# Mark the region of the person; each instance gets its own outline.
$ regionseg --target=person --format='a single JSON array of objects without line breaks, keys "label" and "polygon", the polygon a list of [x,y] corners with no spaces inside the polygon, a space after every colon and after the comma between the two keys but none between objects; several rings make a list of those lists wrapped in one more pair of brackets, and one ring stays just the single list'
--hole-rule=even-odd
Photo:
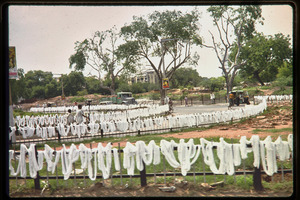
[{"label": "person", "polygon": [[188,106],[188,99],[186,95],[185,100],[185,106]]},{"label": "person", "polygon": [[210,95],[211,103],[214,104],[215,102],[215,97],[214,93],[211,93]]},{"label": "person", "polygon": [[168,103],[169,105],[169,111],[172,112],[173,110],[173,103],[171,98],[170,98]]},{"label": "person", "polygon": [[82,105],[79,104],[78,107],[78,109],[76,113],[75,117],[77,124],[81,124],[83,121],[83,117],[87,117],[83,114],[85,113],[80,109],[82,109]]},{"label": "person", "polygon": [[73,123],[74,121],[74,116],[71,112],[71,109],[68,109],[67,123],[67,125],[69,125]]},{"label": "person", "polygon": [[169,98],[170,97],[166,96],[164,102],[164,104],[168,104],[169,102]]},{"label": "person", "polygon": [[234,102],[234,95],[231,91],[229,94],[229,107],[233,106]]}]

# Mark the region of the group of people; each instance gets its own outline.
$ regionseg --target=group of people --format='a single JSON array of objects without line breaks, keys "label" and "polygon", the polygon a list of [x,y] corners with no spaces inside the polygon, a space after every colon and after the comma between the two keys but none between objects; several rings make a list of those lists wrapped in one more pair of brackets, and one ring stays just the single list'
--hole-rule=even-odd
[{"label": "group of people", "polygon": [[79,104],[78,107],[78,109],[75,115],[75,116],[71,113],[71,109],[68,109],[67,125],[69,125],[75,122],[79,124],[81,124],[84,120],[84,118],[82,117],[88,118],[88,116],[84,115],[84,113],[82,109],[82,105]]}]

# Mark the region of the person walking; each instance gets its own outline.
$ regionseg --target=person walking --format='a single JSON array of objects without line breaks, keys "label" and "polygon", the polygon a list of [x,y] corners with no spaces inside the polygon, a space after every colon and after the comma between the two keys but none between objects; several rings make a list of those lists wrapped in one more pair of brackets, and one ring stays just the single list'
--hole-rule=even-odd
[{"label": "person walking", "polygon": [[67,123],[67,125],[68,125],[72,124],[75,120],[74,121],[74,116],[71,112],[71,109],[68,109]]},{"label": "person walking", "polygon": [[185,106],[188,106],[188,97],[186,95],[185,100]]},{"label": "person walking", "polygon": [[215,104],[215,97],[214,93],[211,93],[210,95],[211,103],[214,104]]},{"label": "person walking", "polygon": [[231,91],[229,94],[229,107],[234,106],[234,95]]},{"label": "person walking", "polygon": [[83,111],[82,110],[82,105],[79,104],[78,107],[78,109],[76,113],[75,117],[77,124],[81,124],[83,121],[83,117],[88,117],[86,116],[85,116]]}]

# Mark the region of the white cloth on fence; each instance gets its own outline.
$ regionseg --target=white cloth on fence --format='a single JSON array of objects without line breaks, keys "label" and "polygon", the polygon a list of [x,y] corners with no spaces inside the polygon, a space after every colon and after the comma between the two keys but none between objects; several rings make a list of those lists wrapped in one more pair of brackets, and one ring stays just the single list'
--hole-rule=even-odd
[{"label": "white cloth on fence", "polygon": [[[264,141],[260,141],[260,149],[262,166],[267,175],[271,176],[275,173],[277,172],[276,153],[276,151],[274,143],[272,141],[270,136],[267,136],[265,140]],[[266,156],[265,153],[265,149],[266,151]]]},{"label": "white cloth on fence", "polygon": [[[96,155],[97,153],[98,152],[94,150],[86,147],[84,144],[80,144],[79,147],[79,151],[81,163],[81,169],[86,170],[84,169],[88,169],[88,175],[91,180],[96,180],[97,172],[97,159],[94,159],[94,171],[93,173],[93,169],[91,161],[93,158],[93,154]],[[96,157],[95,155],[94,157]]]},{"label": "white cloth on fence", "polygon": [[69,149],[66,149],[65,145],[63,143],[63,147],[61,153],[62,171],[62,172],[64,176],[64,180],[67,180],[72,172],[72,167],[73,163],[77,161],[79,157],[79,152],[74,144],[71,145]]},{"label": "white cloth on fence", "polygon": [[123,166],[126,170],[127,168],[127,174],[130,175],[134,175],[135,163],[135,158],[134,158],[136,154],[137,149],[134,145],[129,142],[127,142],[125,148],[123,150]]},{"label": "white cloth on fence", "polygon": [[[254,158],[253,166],[258,168],[261,164],[267,175],[271,176],[278,170],[276,156],[277,155],[280,161],[290,160],[290,149],[293,149],[292,134],[290,134],[287,141],[282,141],[281,136],[273,143],[270,136],[261,141],[257,135],[253,135],[249,141],[245,136],[241,136],[240,143],[234,144],[226,143],[222,137],[219,142],[208,141],[204,138],[200,138],[200,145],[195,145],[192,138],[186,143],[182,138],[178,144],[172,140],[170,142],[165,140],[160,140],[160,148],[152,139],[147,146],[144,141],[137,141],[135,145],[128,142],[123,150],[124,153],[123,166],[127,171],[127,175],[134,175],[135,161],[138,170],[144,170],[143,162],[147,165],[153,164],[156,165],[160,163],[160,151],[169,164],[174,168],[181,168],[182,175],[185,176],[197,159],[202,151],[204,159],[204,163],[209,166],[211,171],[215,174],[224,174],[233,175],[235,170],[234,167],[241,165],[241,159],[246,159],[249,152],[253,152]],[[86,147],[81,143],[78,150],[73,143],[68,150],[63,143],[63,149],[56,151],[56,156],[54,156],[54,150],[46,144],[43,151],[39,151],[37,156],[35,152],[35,145],[32,143],[28,149],[24,144],[20,144],[20,156],[18,156],[18,166],[16,172],[11,162],[14,158],[15,151],[9,149],[9,168],[11,176],[17,176],[19,173],[22,178],[26,178],[26,152],[28,155],[30,176],[35,179],[37,171],[41,170],[43,166],[43,158],[45,158],[47,165],[47,170],[53,173],[60,159],[61,160],[62,170],[65,180],[68,179],[72,171],[73,164],[77,161],[80,155],[82,169],[88,168],[90,180],[95,180],[97,173],[97,169],[102,170],[104,180],[108,178],[111,172],[112,156],[114,156],[115,169],[120,171],[120,163],[118,149],[112,147],[110,142],[104,148],[100,142],[97,148],[91,149]],[[214,156],[213,147],[217,147],[217,156],[219,160],[219,167],[217,168]],[[174,151],[175,146],[178,148],[178,158],[177,160]],[[251,144],[252,148],[247,148],[246,144]],[[94,163],[91,162],[94,157]],[[92,166],[94,164],[94,169]]]},{"label": "white cloth on fence", "polygon": [[61,155],[61,151],[56,151],[56,153],[54,161],[52,161],[54,157],[53,152],[54,154],[54,151],[49,145],[45,144],[44,151],[44,157],[46,161],[47,165],[47,171],[52,172],[53,175],[54,172]]},{"label": "white cloth on fence", "polygon": [[98,148],[97,146],[98,154],[98,167],[102,172],[103,178],[105,179],[109,178],[111,168],[112,160],[112,147],[110,141],[104,148],[102,145],[102,143],[98,143]]}]

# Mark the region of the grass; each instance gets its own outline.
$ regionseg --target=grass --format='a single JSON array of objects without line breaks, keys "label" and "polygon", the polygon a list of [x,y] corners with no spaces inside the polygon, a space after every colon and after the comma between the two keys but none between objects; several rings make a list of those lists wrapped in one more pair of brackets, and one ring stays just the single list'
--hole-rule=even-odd
[{"label": "grass", "polygon": [[293,133],[291,132],[293,132],[293,128],[283,128],[279,129],[256,129],[252,130],[253,134],[256,134],[264,132],[273,133],[289,132]]}]

